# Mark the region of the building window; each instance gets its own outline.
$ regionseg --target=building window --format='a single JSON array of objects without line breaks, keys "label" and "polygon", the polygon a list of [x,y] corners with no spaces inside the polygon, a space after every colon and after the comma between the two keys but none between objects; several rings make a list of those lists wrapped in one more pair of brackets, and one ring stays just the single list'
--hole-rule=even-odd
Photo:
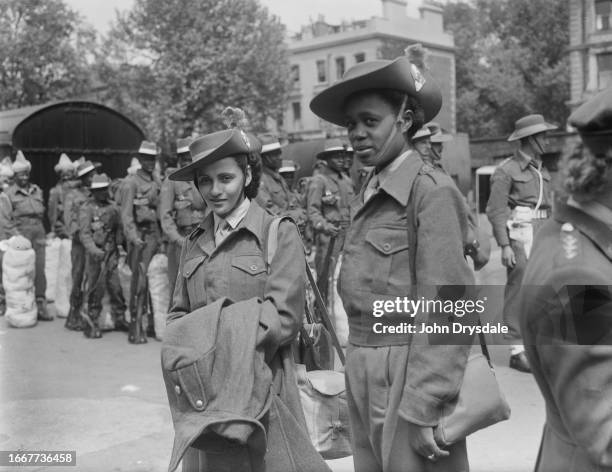
[{"label": "building window", "polygon": [[356,63],[360,63],[365,61],[365,53],[361,52],[362,53],[357,53],[354,55],[355,61]]},{"label": "building window", "polygon": [[294,129],[301,129],[301,103],[299,102],[292,102],[293,124]]},{"label": "building window", "polygon": [[612,10],[612,0],[595,0],[595,22],[596,30],[601,31],[610,29],[610,18]]},{"label": "building window", "polygon": [[597,54],[598,78],[598,88],[603,89],[612,86],[612,53]]},{"label": "building window", "polygon": [[292,81],[295,86],[299,86],[300,80],[300,72],[299,65],[292,65],[291,68],[291,75]]},{"label": "building window", "polygon": [[336,77],[337,79],[341,79],[344,74],[345,70],[345,58],[343,57],[339,57],[337,58],[336,59]]},{"label": "building window", "polygon": [[318,60],[317,62],[316,60],[317,74],[317,78],[319,83],[326,82],[327,80],[326,61],[324,60]]}]

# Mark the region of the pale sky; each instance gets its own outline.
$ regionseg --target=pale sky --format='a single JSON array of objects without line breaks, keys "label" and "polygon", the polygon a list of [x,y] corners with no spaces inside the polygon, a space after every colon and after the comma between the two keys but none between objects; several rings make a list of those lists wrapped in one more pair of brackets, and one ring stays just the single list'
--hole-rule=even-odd
[{"label": "pale sky", "polygon": [[[324,15],[326,20],[331,23],[338,23],[342,20],[357,20],[366,19],[375,16],[382,16],[382,2],[378,0],[258,0],[263,4],[285,24],[290,32],[298,32],[301,25],[306,25],[311,17],[315,21],[320,13]],[[65,0],[72,8],[76,10],[91,24],[100,32],[107,32],[110,23],[115,17],[115,10],[125,10],[131,7],[133,0]],[[418,8],[421,4],[421,0],[408,0],[407,15],[418,17]]]}]

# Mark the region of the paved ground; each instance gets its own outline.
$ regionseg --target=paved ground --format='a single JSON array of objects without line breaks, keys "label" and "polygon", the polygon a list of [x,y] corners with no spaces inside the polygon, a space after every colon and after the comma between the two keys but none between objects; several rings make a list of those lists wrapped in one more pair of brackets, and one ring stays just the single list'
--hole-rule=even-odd
[{"label": "paved ground", "polygon": [[[22,470],[76,471],[161,472],[166,470],[172,442],[173,432],[160,369],[160,343],[155,341],[140,346],[128,345],[125,333],[107,333],[101,340],[87,340],[79,333],[69,332],[63,328],[63,320],[57,320],[28,329],[12,329],[7,327],[5,318],[0,318],[0,372],[2,376],[0,410],[0,450],[77,450],[77,467],[18,468]],[[472,472],[523,472],[531,470],[536,456],[544,417],[542,399],[531,376],[507,369],[508,353],[505,346],[493,346],[492,350],[498,378],[512,408],[512,419],[475,434],[468,441]],[[499,251],[492,254],[492,263],[480,276],[482,283],[503,283],[504,275],[499,264]],[[329,461],[334,471],[352,471],[352,458]],[[498,308],[492,306],[490,317],[499,317]]]}]

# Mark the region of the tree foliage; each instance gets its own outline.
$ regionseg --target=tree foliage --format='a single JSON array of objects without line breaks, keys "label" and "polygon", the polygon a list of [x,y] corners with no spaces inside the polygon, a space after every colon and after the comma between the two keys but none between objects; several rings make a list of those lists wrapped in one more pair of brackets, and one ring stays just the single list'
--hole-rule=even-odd
[{"label": "tree foliage", "polygon": [[89,65],[95,45],[95,34],[91,29],[84,26],[80,17],[61,0],[0,0],[0,108],[5,109],[37,104],[51,100],[68,98],[82,93],[89,89],[91,82],[91,75]]},{"label": "tree foliage", "polygon": [[289,86],[289,65],[282,24],[255,0],[136,0],[133,9],[127,14],[118,18],[102,49],[103,53],[98,62],[98,70],[101,80],[109,86],[106,98],[110,105],[133,117],[145,127],[149,137],[161,143],[169,151],[175,139],[195,133],[211,132],[224,128],[219,114],[225,106],[239,106],[246,111],[254,131],[266,129],[267,120],[281,118]]},{"label": "tree foliage", "polygon": [[569,59],[565,51],[569,44],[569,2],[554,0],[471,0],[448,2],[444,8],[444,19],[445,29],[454,34],[456,49],[457,119],[459,131],[467,132],[473,137],[499,136],[511,133],[515,121],[523,115],[531,113],[541,113],[549,120],[562,124],[566,121],[568,110],[565,104],[569,97]]}]

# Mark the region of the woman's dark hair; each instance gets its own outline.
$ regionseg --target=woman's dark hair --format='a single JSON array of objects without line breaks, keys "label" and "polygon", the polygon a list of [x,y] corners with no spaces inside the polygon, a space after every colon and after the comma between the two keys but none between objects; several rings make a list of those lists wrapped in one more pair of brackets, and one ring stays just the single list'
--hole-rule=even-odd
[{"label": "woman's dark hair", "polygon": [[262,163],[260,155],[257,153],[250,153],[237,156],[233,156],[246,177],[247,167],[250,167],[252,179],[250,184],[245,189],[245,196],[250,199],[254,199],[258,193],[262,171]]},{"label": "woman's dark hair", "polygon": [[411,110],[413,114],[413,123],[411,127],[405,134],[408,139],[411,139],[418,130],[424,126],[425,122],[424,109],[416,98],[401,91],[393,89],[366,89],[351,94],[344,102],[345,107],[349,101],[362,96],[374,94],[377,95],[390,105],[397,116],[405,98],[406,100],[405,111]]},{"label": "woman's dark hair", "polygon": [[582,144],[578,144],[571,154],[565,159],[564,184],[565,189],[578,201],[587,201],[591,200],[597,196],[597,194],[612,184],[610,157],[606,155],[600,154],[595,155]]}]

